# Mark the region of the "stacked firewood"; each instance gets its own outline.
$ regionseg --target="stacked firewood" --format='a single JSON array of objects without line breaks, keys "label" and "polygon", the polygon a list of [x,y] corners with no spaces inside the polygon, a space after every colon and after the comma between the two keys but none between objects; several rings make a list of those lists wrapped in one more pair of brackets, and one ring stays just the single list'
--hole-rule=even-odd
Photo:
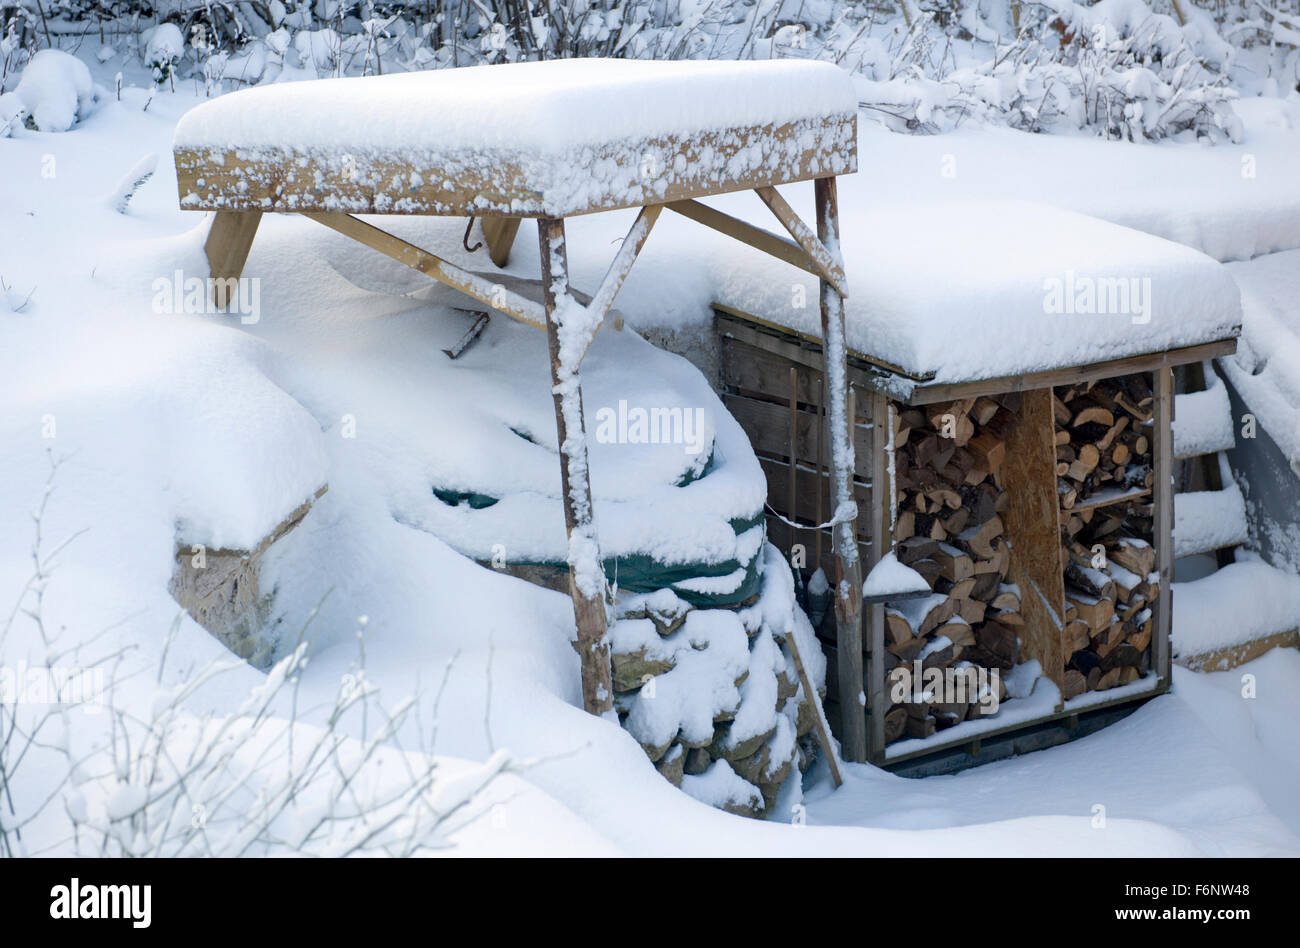
[{"label": "stacked firewood", "polygon": [[1159,593],[1158,575],[1154,573],[1153,520],[1150,491],[1153,481],[1150,426],[1153,401],[1148,377],[1138,374],[1055,389],[1053,401],[1056,420],[1058,492],[1061,502],[1061,566],[1066,584],[1064,697],[1068,699],[1089,690],[1105,690],[1135,681],[1148,671],[1155,600]]},{"label": "stacked firewood", "polygon": [[1062,509],[1067,510],[1103,491],[1109,491],[1116,495],[1151,488],[1153,481],[1150,426],[1154,401],[1149,381],[1143,373],[1058,388],[1052,394],[1056,425],[1056,446],[1058,489]]},{"label": "stacked firewood", "polygon": [[[1011,393],[996,399],[983,397],[896,411],[894,429],[896,506],[894,526],[895,552],[900,561],[925,577],[934,592],[929,598],[891,604],[886,611],[886,673],[901,664],[914,671],[918,659],[923,669],[975,666],[1009,671],[1018,659],[1019,630],[1023,627],[1018,589],[1006,582],[1011,559],[1001,516],[1007,506],[999,472],[1005,457],[1005,442],[1017,420],[1020,397]],[[893,705],[885,717],[886,742],[906,737],[924,737],[983,713],[975,694],[967,701],[955,702],[907,700]],[[1006,695],[999,676],[999,700]]]}]

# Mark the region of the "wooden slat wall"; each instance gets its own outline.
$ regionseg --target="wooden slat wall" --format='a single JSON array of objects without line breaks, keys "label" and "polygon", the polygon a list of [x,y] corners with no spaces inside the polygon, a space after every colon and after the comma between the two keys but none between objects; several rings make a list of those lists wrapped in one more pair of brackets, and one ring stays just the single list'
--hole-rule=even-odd
[{"label": "wooden slat wall", "polygon": [[[723,400],[729,411],[746,431],[756,452],[770,457],[789,459],[790,410],[788,404],[779,404],[741,395],[725,394]],[[794,457],[814,465],[817,455],[818,416],[814,411],[797,410],[797,438]],[[855,477],[869,482],[871,477],[872,457],[871,426],[859,423],[855,428]]]},{"label": "wooden slat wall", "polygon": [[[749,437],[768,481],[770,508],[786,518],[809,526],[829,520],[833,514],[829,468],[829,441],[824,428],[819,431],[823,398],[819,353],[776,340],[774,344],[788,346],[793,359],[724,335],[721,340],[720,379],[724,403]],[[873,493],[871,483],[876,464],[875,432],[869,420],[875,396],[864,391],[857,400],[855,433],[855,493],[860,512],[858,531],[862,563],[871,563]],[[795,529],[768,512],[768,534],[774,545],[788,554],[796,541],[806,547],[808,567],[829,567],[834,561],[830,530]],[[795,485],[791,492],[792,426]]]}]

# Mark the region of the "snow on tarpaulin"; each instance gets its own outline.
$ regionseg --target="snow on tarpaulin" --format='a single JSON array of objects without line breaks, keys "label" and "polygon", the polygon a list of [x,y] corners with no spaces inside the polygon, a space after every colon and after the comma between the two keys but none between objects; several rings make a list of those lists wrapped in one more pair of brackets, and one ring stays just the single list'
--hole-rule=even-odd
[{"label": "snow on tarpaulin", "polygon": [[1288,251],[1228,265],[1241,290],[1244,313],[1243,335],[1237,355],[1218,361],[1228,379],[1287,458],[1294,470],[1300,471],[1300,287],[1300,251]]},{"label": "snow on tarpaulin", "polygon": [[[846,333],[851,348],[919,375],[933,373],[935,382],[985,379],[1082,364],[1203,343],[1232,336],[1240,323],[1240,298],[1234,281],[1221,265],[1188,247],[1079,214],[1033,203],[971,201],[870,209],[848,208],[843,216],[841,242],[849,285]],[[720,249],[713,264],[721,270],[718,301],[801,332],[820,336],[818,307],[792,305],[791,281],[805,286],[804,301],[817,299],[814,278],[743,248]]]},{"label": "snow on tarpaulin", "polygon": [[[1212,369],[1206,371],[1207,388],[1202,391],[1176,394],[1173,425],[1174,456],[1178,459],[1231,450],[1235,443],[1231,410],[1226,388]],[[1249,326],[1243,326],[1243,334],[1249,333]]]},{"label": "snow on tarpaulin", "polygon": [[[262,389],[210,387],[202,390],[223,393],[197,403],[214,428],[188,435],[214,444],[184,463],[186,503],[177,518],[193,524],[184,539],[200,542],[256,542],[328,478],[334,491],[341,469],[364,458],[380,483],[393,519],[440,537],[460,553],[483,562],[564,564],[567,550],[546,335],[505,317],[494,318],[476,344],[452,362],[440,351],[460,337],[473,317],[451,308],[467,300],[439,284],[422,285],[414,297],[366,292],[348,280],[390,273],[372,251],[297,217],[278,216],[264,221],[247,270],[261,281],[261,319],[246,326],[219,316],[208,334],[250,352],[271,382],[264,403],[248,404]],[[693,601],[746,599],[756,591],[766,483],[748,440],[696,367],[628,332],[601,330],[583,364],[582,379],[596,525],[607,570],[628,590],[639,567],[656,580],[641,589],[686,583],[678,592]],[[134,286],[141,306],[148,308],[149,275],[176,267],[200,273],[202,226],[182,237],[104,255],[102,269],[117,275],[124,299]],[[259,477],[213,476],[243,466]],[[227,435],[224,413],[245,421]],[[184,367],[193,373],[216,355]],[[283,354],[291,344],[299,354],[291,361]],[[407,378],[399,391],[393,377]]]},{"label": "snow on tarpaulin", "polygon": [[1246,542],[1248,535],[1245,501],[1237,483],[1229,482],[1223,489],[1179,493],[1175,504],[1174,543],[1175,558],[1225,548]]}]

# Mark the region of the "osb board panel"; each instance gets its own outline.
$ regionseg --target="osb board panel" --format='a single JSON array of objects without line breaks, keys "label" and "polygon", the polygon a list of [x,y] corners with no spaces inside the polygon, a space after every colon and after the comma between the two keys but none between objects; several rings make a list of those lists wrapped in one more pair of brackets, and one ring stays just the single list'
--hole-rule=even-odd
[{"label": "osb board panel", "polygon": [[[584,148],[579,155],[524,155],[512,147],[449,151],[444,153],[366,154],[363,150],[278,148],[176,149],[175,157],[181,209],[286,212],[302,211],[467,216],[472,214],[523,217],[559,217],[675,201],[856,172],[856,115],[814,116],[782,125],[742,126],[692,136],[657,136]],[[590,191],[572,187],[573,161],[601,177]]]},{"label": "osb board panel", "polygon": [[1025,392],[1019,420],[1008,439],[1006,457],[1002,467],[1003,484],[1008,496],[1007,512],[1002,515],[1007,537],[1011,545],[1011,577],[1020,587],[1024,630],[1021,636],[1021,660],[1038,659],[1044,675],[1063,688],[1064,664],[1061,619],[1064,615],[1064,590],[1060,564],[1059,502],[1056,489],[1054,427],[1050,388]]}]

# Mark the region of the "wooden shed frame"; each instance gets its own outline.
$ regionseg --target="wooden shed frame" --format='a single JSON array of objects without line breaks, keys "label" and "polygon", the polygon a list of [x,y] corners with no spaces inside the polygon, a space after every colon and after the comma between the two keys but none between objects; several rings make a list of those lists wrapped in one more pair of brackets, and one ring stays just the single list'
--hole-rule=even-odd
[{"label": "wooden shed frame", "polygon": [[[589,481],[579,372],[571,354],[585,354],[664,207],[819,277],[822,344],[841,358],[829,365],[831,436],[843,439],[843,466],[832,473],[837,510],[848,510],[853,459],[846,400],[844,315],[845,275],[840,254],[836,175],[856,171],[856,113],[811,115],[785,125],[738,126],[691,137],[659,136],[646,142],[659,157],[652,176],[639,183],[639,195],[606,196],[578,206],[548,207],[544,188],[519,167],[483,160],[465,180],[448,182],[440,170],[389,157],[370,159],[364,167],[345,154],[301,155],[289,150],[246,150],[237,141],[222,149],[176,147],[175,159],[182,209],[215,212],[205,246],[216,304],[225,307],[244,268],[263,213],[297,213],[468,295],[485,306],[544,330],[548,337],[566,527],[571,594],[577,628],[585,709],[600,716],[614,707],[606,606],[607,583],[584,582],[580,567],[598,543]],[[479,217],[492,262],[506,265],[523,216],[537,219],[542,278],[540,299],[463,268],[356,217],[355,213]],[[567,216],[636,207],[640,211],[594,294],[589,298],[570,288],[564,223]],[[856,514],[835,520],[840,587],[835,609],[847,640],[860,638],[862,581],[855,535]],[[700,197],[752,189],[790,235],[780,236],[702,204]],[[776,185],[813,180],[816,211],[815,230],[804,223],[776,190]],[[699,175],[697,161],[705,150],[725,160],[744,152],[744,172],[734,176]],[[867,743],[862,716],[844,722],[849,759],[862,760]],[[380,190],[398,174],[420,180],[396,207]],[[605,158],[622,161],[628,148]]]},{"label": "wooden shed frame", "polygon": [[[847,352],[847,380],[855,390],[857,443],[868,447],[865,465],[859,457],[859,487],[867,482],[869,513],[859,525],[858,539],[869,571],[892,546],[893,459],[889,449],[896,405],[908,407],[1017,392],[1023,395],[1020,421],[1007,445],[1004,481],[1010,499],[1005,523],[1012,546],[1012,573],[1023,589],[1035,587],[1044,591],[1045,603],[1024,595],[1027,634],[1021,640],[1022,658],[1036,658],[1059,689],[1065,661],[1061,623],[1052,623],[1042,605],[1063,616],[1063,577],[1059,569],[1060,508],[1057,497],[1051,397],[1053,386],[1077,384],[1141,372],[1153,375],[1154,542],[1160,590],[1154,609],[1150,664],[1157,677],[1155,687],[1140,693],[1088,700],[1087,713],[1145,700],[1170,689],[1173,550],[1173,367],[1232,354],[1236,349],[1235,337],[1193,346],[1020,375],[972,381],[936,383],[933,375],[917,375],[861,352]],[[1060,704],[1050,713],[1000,726],[993,722],[976,737],[928,738],[920,749],[887,754],[883,716],[890,706],[886,686],[884,604],[873,602],[865,606],[861,641],[837,641],[835,653],[843,735],[860,730],[867,736],[859,757],[852,742],[842,739],[845,758],[891,766],[958,747],[978,756],[980,741],[1057,720],[1073,725],[1083,711]],[[790,438],[790,467],[795,468],[796,404],[803,401],[798,373],[824,373],[821,339],[715,303],[715,329],[721,345],[720,390],[735,415],[747,390],[790,393],[790,421],[742,417],[742,423],[771,426],[770,438]],[[768,463],[770,498],[789,487],[771,475],[775,466]],[[865,701],[852,701],[853,680],[860,681]]]}]

